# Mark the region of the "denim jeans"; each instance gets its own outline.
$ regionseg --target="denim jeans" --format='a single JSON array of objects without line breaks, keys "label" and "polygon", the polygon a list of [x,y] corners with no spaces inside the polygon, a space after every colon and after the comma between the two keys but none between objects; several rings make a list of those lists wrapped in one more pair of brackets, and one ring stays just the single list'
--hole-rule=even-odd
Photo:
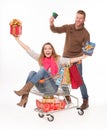
[{"label": "denim jeans", "polygon": [[47,71],[43,68],[41,68],[38,72],[32,71],[30,72],[26,81],[26,83],[31,82],[35,85],[35,86],[40,92],[45,94],[46,95],[54,95],[57,91],[58,87],[55,83],[54,79],[52,79],[52,78],[48,80],[42,84],[38,82],[41,78],[42,79],[49,77],[51,75],[47,72],[49,71]]},{"label": "denim jeans", "polygon": [[[80,89],[82,96],[83,99],[88,99],[88,95],[86,86],[84,82],[84,79],[83,81],[83,85],[80,86]],[[81,76],[83,80],[82,73],[82,63],[80,64],[76,64],[77,67],[81,75]]]}]

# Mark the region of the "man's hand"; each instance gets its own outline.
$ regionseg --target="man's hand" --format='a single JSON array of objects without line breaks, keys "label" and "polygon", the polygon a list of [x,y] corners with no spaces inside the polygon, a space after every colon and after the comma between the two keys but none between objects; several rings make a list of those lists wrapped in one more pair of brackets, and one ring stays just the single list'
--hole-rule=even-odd
[{"label": "man's hand", "polygon": [[89,56],[85,54],[83,54],[83,55],[83,59],[87,57]]},{"label": "man's hand", "polygon": [[52,15],[49,20],[50,24],[51,27],[54,23],[54,17]]}]

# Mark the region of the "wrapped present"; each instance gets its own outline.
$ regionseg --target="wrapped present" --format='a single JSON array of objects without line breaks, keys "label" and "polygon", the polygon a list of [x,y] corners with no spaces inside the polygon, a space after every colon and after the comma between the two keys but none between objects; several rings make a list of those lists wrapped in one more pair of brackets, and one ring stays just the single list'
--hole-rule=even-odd
[{"label": "wrapped present", "polygon": [[17,19],[14,19],[9,23],[10,27],[10,34],[11,34],[17,37],[18,36],[22,34],[22,25],[21,21]]},{"label": "wrapped present", "polygon": [[37,108],[41,109],[43,112],[47,112],[57,110],[64,109],[66,104],[64,100],[55,99],[54,102],[45,102],[45,103],[41,100],[36,100],[36,104]]},{"label": "wrapped present", "polygon": [[44,99],[43,97],[42,102],[45,103],[54,103],[55,102],[55,98],[51,99],[47,98],[49,99]]},{"label": "wrapped present", "polygon": [[66,102],[62,100],[61,100],[58,102],[54,103],[54,110],[58,110],[63,109],[65,108]]},{"label": "wrapped present", "polygon": [[83,53],[87,55],[92,56],[94,49],[96,44],[91,42],[86,42],[86,43],[83,49]]}]

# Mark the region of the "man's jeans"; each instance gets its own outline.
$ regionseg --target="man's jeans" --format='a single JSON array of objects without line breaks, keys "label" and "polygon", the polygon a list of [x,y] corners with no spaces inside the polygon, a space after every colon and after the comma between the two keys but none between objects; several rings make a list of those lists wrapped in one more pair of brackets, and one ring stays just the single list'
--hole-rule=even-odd
[{"label": "man's jeans", "polygon": [[[83,81],[83,85],[80,86],[80,88],[83,100],[84,99],[88,99],[88,95],[86,86],[84,82],[84,79]],[[80,64],[76,64],[77,67],[82,77],[82,63]],[[83,80],[83,77],[82,78]]]}]

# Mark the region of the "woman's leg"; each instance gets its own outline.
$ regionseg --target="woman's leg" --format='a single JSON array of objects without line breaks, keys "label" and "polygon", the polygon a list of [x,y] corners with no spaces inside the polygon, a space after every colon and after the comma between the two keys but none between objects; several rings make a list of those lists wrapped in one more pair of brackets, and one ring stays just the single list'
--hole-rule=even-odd
[{"label": "woman's leg", "polygon": [[29,94],[24,94],[21,98],[20,102],[16,104],[19,106],[26,107],[27,101],[28,103],[28,98]]},{"label": "woman's leg", "polygon": [[35,84],[41,79],[43,79],[49,77],[51,75],[47,72],[48,71],[43,68],[43,67],[36,73],[32,73],[33,75],[30,80],[30,78],[29,77],[29,82],[33,82],[31,83]]},{"label": "woman's leg", "polygon": [[[33,71],[32,70],[29,74],[27,79],[26,82],[25,86],[20,90],[18,91],[14,91],[17,95],[22,96],[20,101],[21,102],[17,103],[17,105],[25,107],[28,101],[29,92],[30,90],[33,86],[32,82],[31,84],[32,77],[34,82],[35,81],[34,78],[36,79],[37,75],[36,77],[37,72]],[[40,70],[39,75],[41,73],[42,75],[43,72],[40,72],[43,70]],[[30,84],[29,86],[28,88],[28,84]],[[28,92],[28,90],[29,90],[29,91]]]},{"label": "woman's leg", "polygon": [[41,68],[37,73],[31,72],[28,77],[27,79],[27,83],[25,84],[23,88],[18,91],[13,91],[19,96],[21,96],[25,94],[28,94],[32,87],[41,79],[47,77],[49,77],[49,75],[47,71],[43,68]]},{"label": "woman's leg", "polygon": [[[26,107],[27,101],[28,103],[28,98],[29,94],[24,94],[24,96],[23,94],[19,103],[16,104],[19,106]],[[31,71],[28,76],[27,81],[26,79],[26,83],[28,83],[36,73],[35,71]]]},{"label": "woman's leg", "polygon": [[[21,90],[17,91],[14,92],[19,96],[22,96],[21,98],[21,102],[20,100],[21,104],[24,104],[22,102],[26,103],[25,102],[27,103],[28,97],[29,96],[26,94],[29,94],[29,92],[31,89],[40,79],[49,77],[50,76],[47,71],[43,68],[41,68],[37,73],[35,72],[31,72],[28,77],[25,85]],[[50,94],[52,92],[53,93],[54,92],[55,93],[57,86],[55,87],[54,85],[55,89],[52,89],[54,88],[47,85],[44,89],[46,91],[43,91],[47,94]],[[22,98],[25,97],[27,97],[27,100],[26,98]],[[53,79],[51,82],[53,83]],[[28,96],[25,96],[23,95],[27,95]]]},{"label": "woman's leg", "polygon": [[30,71],[30,72],[27,78],[26,83],[30,82],[30,81],[34,75],[36,75],[37,72],[33,71]]}]

